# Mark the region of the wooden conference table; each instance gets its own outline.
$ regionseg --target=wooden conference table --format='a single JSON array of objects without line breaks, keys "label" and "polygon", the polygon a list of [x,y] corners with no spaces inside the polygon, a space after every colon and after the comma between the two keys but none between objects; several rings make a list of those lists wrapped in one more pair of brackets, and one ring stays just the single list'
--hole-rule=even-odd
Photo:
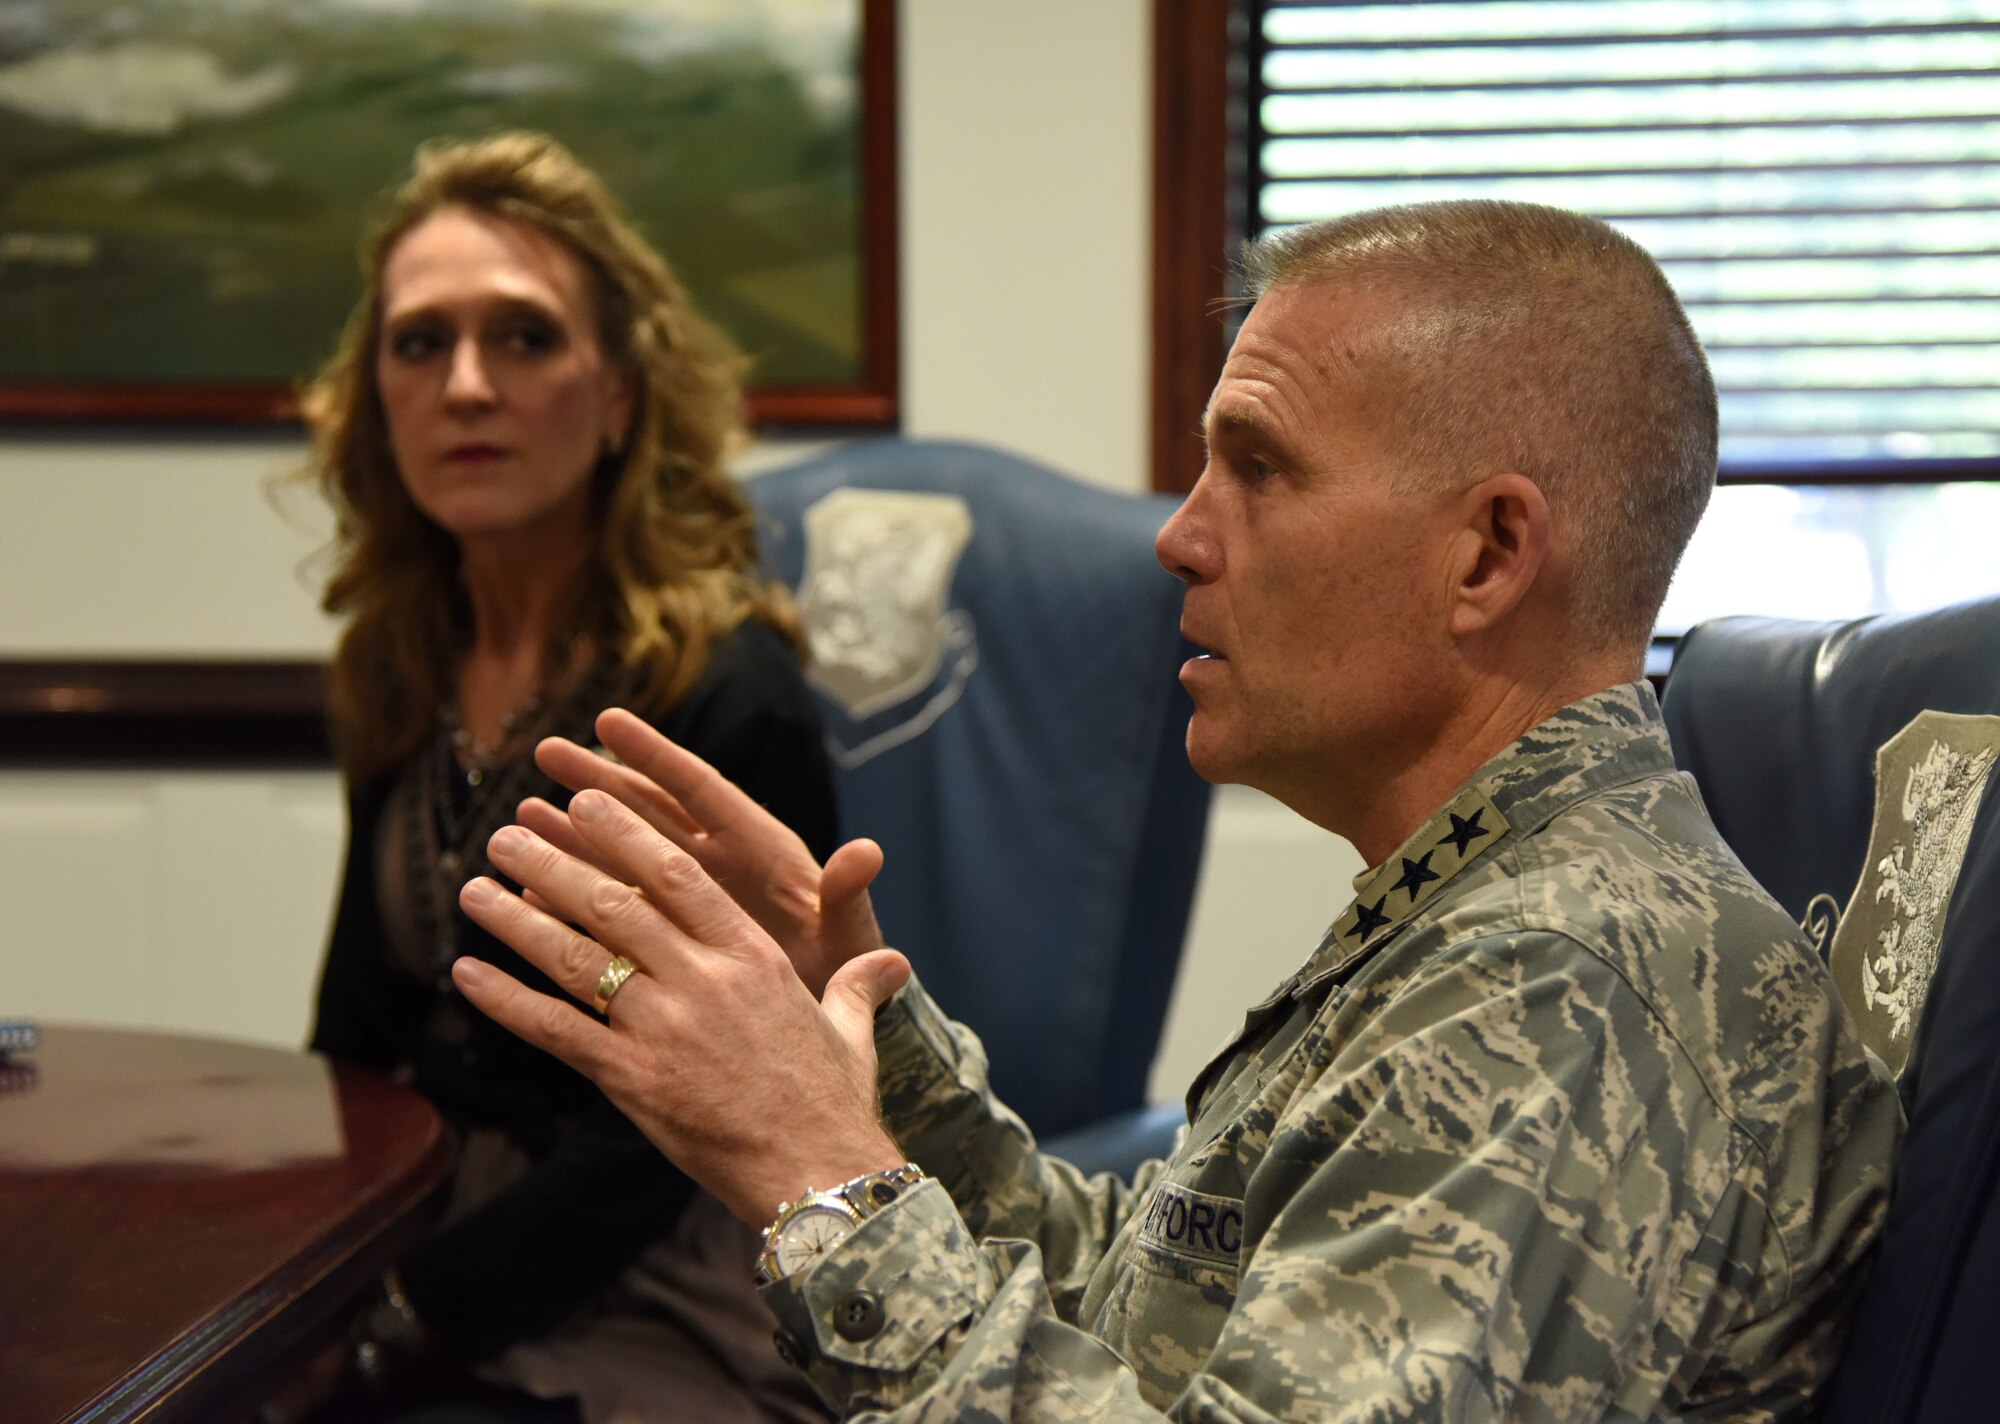
[{"label": "wooden conference table", "polygon": [[0,1164],[0,1419],[9,1424],[144,1420],[149,1424],[245,1419],[283,1367],[328,1330],[334,1314],[420,1232],[446,1183],[452,1150],[438,1117],[420,1096],[377,1075],[282,1050],[149,1033],[49,1026],[36,1053],[1,1071]]}]

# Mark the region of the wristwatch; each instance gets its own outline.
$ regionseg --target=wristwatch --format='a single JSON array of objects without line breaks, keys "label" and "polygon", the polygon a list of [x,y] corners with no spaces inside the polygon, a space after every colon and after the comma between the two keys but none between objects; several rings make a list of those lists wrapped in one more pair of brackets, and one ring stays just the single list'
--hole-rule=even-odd
[{"label": "wristwatch", "polygon": [[924,1172],[912,1162],[883,1171],[865,1174],[831,1189],[809,1191],[795,1201],[781,1204],[772,1225],[763,1231],[754,1281],[760,1286],[803,1272],[847,1239],[867,1218],[893,1202],[926,1178]]}]

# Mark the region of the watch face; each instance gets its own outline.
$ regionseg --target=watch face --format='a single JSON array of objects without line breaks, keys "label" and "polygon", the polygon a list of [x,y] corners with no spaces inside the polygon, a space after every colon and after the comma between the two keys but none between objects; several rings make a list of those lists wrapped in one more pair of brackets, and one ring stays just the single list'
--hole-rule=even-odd
[{"label": "watch face", "polygon": [[774,1253],[783,1276],[794,1276],[811,1266],[854,1232],[857,1224],[848,1213],[833,1207],[812,1206],[795,1213],[777,1234]]}]

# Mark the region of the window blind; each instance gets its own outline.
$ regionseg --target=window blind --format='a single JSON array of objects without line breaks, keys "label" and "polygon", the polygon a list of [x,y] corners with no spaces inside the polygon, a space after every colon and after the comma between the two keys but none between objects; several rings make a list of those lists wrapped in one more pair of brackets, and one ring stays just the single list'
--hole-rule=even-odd
[{"label": "window blind", "polygon": [[2000,0],[1423,0],[1419,3],[1262,4],[1255,14],[1251,81],[1252,227],[1256,231],[1385,204],[1462,197],[1512,198],[1574,208],[1610,220],[1658,257],[1708,349],[1720,392],[1724,467],[1740,473],[2000,459]]}]

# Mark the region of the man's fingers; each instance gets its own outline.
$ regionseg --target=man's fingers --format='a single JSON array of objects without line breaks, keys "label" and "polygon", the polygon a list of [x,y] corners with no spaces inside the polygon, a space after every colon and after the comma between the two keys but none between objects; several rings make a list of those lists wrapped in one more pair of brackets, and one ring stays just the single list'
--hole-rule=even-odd
[{"label": "man's fingers", "polygon": [[594,1005],[596,983],[610,957],[610,952],[540,908],[525,903],[488,877],[475,877],[461,889],[460,903],[472,920],[509,945],[579,1002]]},{"label": "man's fingers", "polygon": [[874,1013],[910,978],[911,967],[907,959],[896,950],[884,949],[860,955],[839,968],[830,979],[821,1002],[825,1012],[844,1042],[873,1059]]},{"label": "man's fingers", "polygon": [[[549,913],[527,912],[582,926],[604,944],[613,944],[641,968],[672,974],[672,965],[662,958],[682,949],[682,937],[671,922],[653,909],[617,862],[607,859],[599,845],[587,861],[563,852],[521,826],[502,826],[486,844],[486,857],[533,896]],[[478,880],[470,880],[459,897],[468,915],[484,924],[468,895],[484,896]],[[482,899],[479,907],[497,916],[512,916],[515,907]],[[671,846],[627,811],[628,818],[658,846]],[[520,951],[521,946],[489,923],[487,927]],[[617,804],[601,792],[585,792],[607,804]]]},{"label": "man's fingers", "polygon": [[865,838],[847,842],[837,848],[829,858],[822,872],[820,892],[823,906],[848,901],[866,892],[884,866],[884,854],[877,842]]},{"label": "man's fingers", "polygon": [[883,939],[868,890],[884,865],[884,853],[875,841],[865,839],[848,842],[834,851],[822,873],[820,890],[821,942],[840,953],[858,946],[865,950],[880,946]]},{"label": "man's fingers", "polygon": [[516,822],[564,853],[587,862],[591,861],[592,853],[588,845],[576,832],[566,814],[542,798],[535,797],[522,801],[517,808]]},{"label": "man's fingers", "polygon": [[551,997],[530,990],[504,972],[473,958],[461,957],[452,966],[452,976],[461,993],[476,1009],[535,1047],[550,1053],[595,1081],[610,1062],[616,1045],[610,1029],[573,1007]]},{"label": "man's fingers", "polygon": [[668,791],[644,774],[562,738],[547,738],[537,746],[535,756],[540,769],[573,792],[595,787],[612,795],[648,821],[656,830],[683,845],[702,834],[703,829]]},{"label": "man's fingers", "polygon": [[760,933],[741,907],[711,879],[691,855],[655,833],[615,799],[600,791],[580,791],[571,803],[570,816],[579,833],[594,849],[595,857],[605,863],[620,880],[637,888],[641,897],[666,911],[685,932],[701,943],[717,947],[735,946]]},{"label": "man's fingers", "polygon": [[[516,823],[532,832],[557,850],[614,878],[619,878],[616,868],[606,863],[598,850],[581,836],[567,814],[542,798],[529,798],[518,805]],[[523,898],[535,908],[560,915],[555,906],[531,888],[524,888]]]},{"label": "man's fingers", "polygon": [[666,793],[694,823],[713,834],[750,813],[768,815],[756,802],[701,758],[665,737],[643,720],[626,710],[614,708],[601,713],[596,724],[602,742],[628,767]]}]

